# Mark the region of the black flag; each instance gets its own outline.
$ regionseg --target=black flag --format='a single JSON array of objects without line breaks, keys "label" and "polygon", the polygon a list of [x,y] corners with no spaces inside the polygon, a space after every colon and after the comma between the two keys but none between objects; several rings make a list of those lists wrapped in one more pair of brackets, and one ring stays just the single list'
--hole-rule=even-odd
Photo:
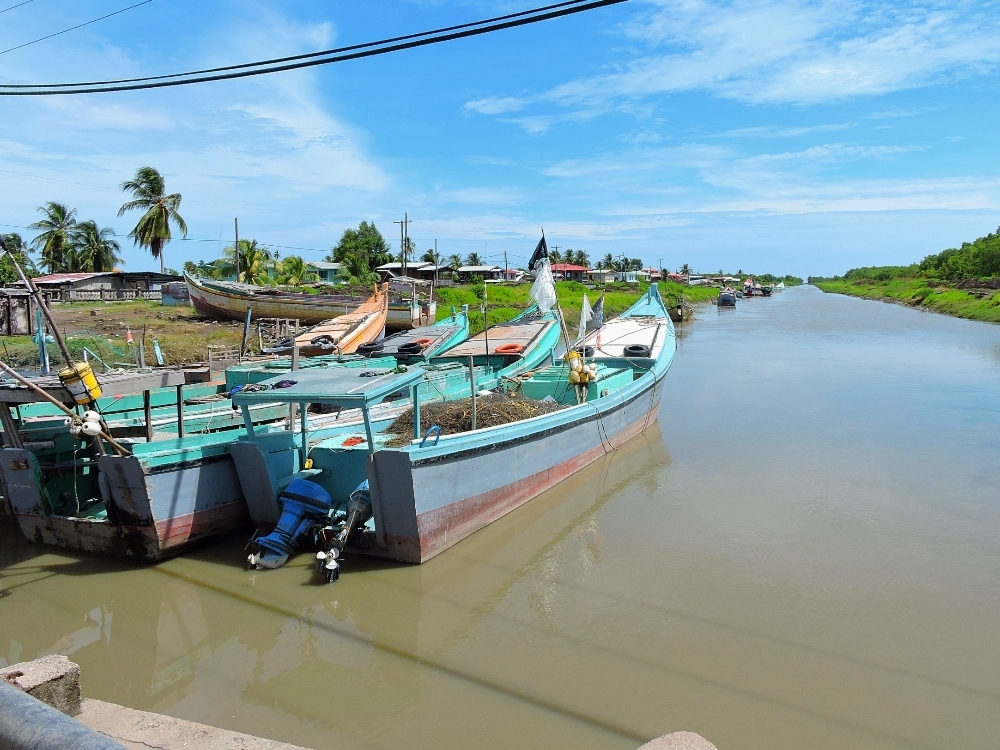
[{"label": "black flag", "polygon": [[543,258],[548,258],[548,253],[546,241],[544,235],[543,235],[536,247],[528,263],[528,269],[533,270],[537,261]]},{"label": "black flag", "polygon": [[592,309],[592,316],[586,325],[586,331],[589,332],[599,329],[604,325],[604,304],[605,298],[603,294]]}]

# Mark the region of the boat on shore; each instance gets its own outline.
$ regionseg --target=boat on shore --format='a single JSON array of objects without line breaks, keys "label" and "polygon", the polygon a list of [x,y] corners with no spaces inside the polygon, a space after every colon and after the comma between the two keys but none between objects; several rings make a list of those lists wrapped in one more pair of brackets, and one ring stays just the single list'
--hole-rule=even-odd
[{"label": "boat on shore", "polygon": [[736,306],[737,297],[735,291],[727,289],[720,291],[716,301],[717,306],[721,308],[726,307],[735,308]]},{"label": "boat on shore", "polygon": [[[625,443],[656,422],[663,381],[675,353],[675,332],[667,310],[654,283],[632,308],[587,336],[580,344],[590,374],[584,382],[572,360],[550,366],[508,384],[533,400],[556,402],[563,408],[494,427],[443,434],[432,425],[420,423],[419,394],[413,393],[413,440],[398,446],[394,435],[379,432],[372,426],[373,405],[391,391],[409,388],[417,379],[410,373],[383,375],[384,381],[363,383],[349,377],[340,382],[311,378],[281,392],[280,398],[290,404],[356,405],[362,412],[366,430],[315,443],[302,435],[298,461],[309,459],[315,472],[306,480],[328,494],[335,508],[355,508],[344,522],[349,551],[414,563],[424,562]],[[275,477],[289,465],[289,435],[279,451],[271,451],[271,435],[258,439],[248,421],[246,466],[236,459],[241,479]],[[263,394],[237,393],[233,401],[245,411],[265,398]],[[359,499],[367,494],[371,508],[355,529]],[[470,350],[481,356],[493,356],[492,339],[489,351],[480,343]],[[269,488],[275,507],[279,489]],[[453,356],[464,356],[459,346]]]},{"label": "boat on shore", "polygon": [[353,354],[360,346],[368,345],[384,336],[388,311],[388,284],[375,287],[375,293],[352,311],[310,327],[296,336],[288,338],[265,350],[267,354],[288,353],[297,346],[300,355],[309,356]]},{"label": "boat on shore", "polygon": [[[200,315],[216,319],[245,320],[247,307],[252,307],[254,318],[271,318],[297,320],[304,325],[319,324],[357,310],[369,298],[347,294],[316,294],[289,291],[234,282],[213,280],[184,274],[192,304]],[[409,298],[406,291],[389,289],[385,327],[389,330],[403,330],[433,323],[436,313],[431,291],[427,300],[421,300],[415,286],[409,286]]]}]

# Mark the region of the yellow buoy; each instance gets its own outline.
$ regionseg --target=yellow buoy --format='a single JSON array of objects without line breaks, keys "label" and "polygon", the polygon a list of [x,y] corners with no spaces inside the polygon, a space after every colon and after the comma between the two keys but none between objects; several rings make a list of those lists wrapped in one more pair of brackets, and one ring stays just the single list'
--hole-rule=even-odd
[{"label": "yellow buoy", "polygon": [[87,404],[97,400],[101,396],[102,391],[98,381],[89,363],[75,363],[65,368],[58,373],[58,377],[65,387],[73,396],[75,401],[80,404]]}]

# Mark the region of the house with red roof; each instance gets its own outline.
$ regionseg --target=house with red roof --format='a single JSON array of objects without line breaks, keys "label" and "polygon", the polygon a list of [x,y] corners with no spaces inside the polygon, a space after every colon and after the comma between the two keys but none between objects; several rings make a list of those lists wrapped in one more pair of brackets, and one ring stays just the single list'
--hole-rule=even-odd
[{"label": "house with red roof", "polygon": [[587,281],[587,273],[589,269],[586,267],[568,263],[559,263],[551,263],[551,269],[556,279],[569,280],[582,282]]}]

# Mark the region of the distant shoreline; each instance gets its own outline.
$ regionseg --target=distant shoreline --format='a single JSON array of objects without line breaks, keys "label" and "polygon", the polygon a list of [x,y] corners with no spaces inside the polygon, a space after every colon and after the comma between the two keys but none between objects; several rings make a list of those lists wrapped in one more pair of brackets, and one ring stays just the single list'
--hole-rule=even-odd
[{"label": "distant shoreline", "polygon": [[887,281],[857,280],[848,281],[840,279],[832,280],[812,279],[811,283],[825,293],[833,293],[873,300],[900,304],[966,319],[1000,324],[1000,291],[984,285],[981,289],[966,281],[961,289],[957,285],[919,278],[895,278]]}]

